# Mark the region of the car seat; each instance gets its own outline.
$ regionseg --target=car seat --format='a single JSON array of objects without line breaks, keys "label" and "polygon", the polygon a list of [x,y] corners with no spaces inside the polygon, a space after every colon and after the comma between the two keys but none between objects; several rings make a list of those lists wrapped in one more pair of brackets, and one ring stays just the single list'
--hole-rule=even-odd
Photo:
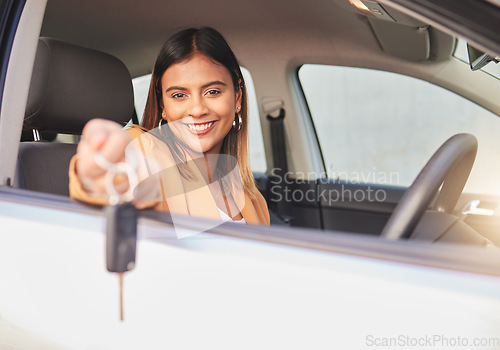
[{"label": "car seat", "polygon": [[50,38],[40,38],[37,50],[24,120],[23,131],[33,132],[35,140],[30,142],[21,142],[20,145],[14,187],[68,196],[68,170],[70,159],[76,152],[76,144],[68,144],[41,140],[39,135],[58,133],[80,135],[86,122],[94,118],[104,118],[124,124],[131,119],[135,112],[133,90],[130,74],[124,64],[117,58],[105,53],[85,48]]}]

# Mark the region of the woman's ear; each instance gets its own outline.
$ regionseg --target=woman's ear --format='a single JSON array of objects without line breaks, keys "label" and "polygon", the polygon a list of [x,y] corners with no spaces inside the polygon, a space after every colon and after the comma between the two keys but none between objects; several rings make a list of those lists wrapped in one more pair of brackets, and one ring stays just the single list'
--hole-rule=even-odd
[{"label": "woman's ear", "polygon": [[164,108],[163,99],[163,98],[162,96],[159,102],[159,107],[161,111],[161,117],[166,120],[166,116]]},{"label": "woman's ear", "polygon": [[166,120],[164,105],[164,103],[163,98],[164,100],[163,91],[163,80],[162,82],[163,77],[163,75],[158,82],[160,86],[159,89],[156,89],[156,95],[157,95],[156,99],[158,102],[158,106],[161,112],[161,117]]},{"label": "woman's ear", "polygon": [[241,106],[242,102],[242,94],[243,96],[242,87],[242,80],[240,79],[239,78],[238,83],[239,88],[236,92],[236,106]]}]

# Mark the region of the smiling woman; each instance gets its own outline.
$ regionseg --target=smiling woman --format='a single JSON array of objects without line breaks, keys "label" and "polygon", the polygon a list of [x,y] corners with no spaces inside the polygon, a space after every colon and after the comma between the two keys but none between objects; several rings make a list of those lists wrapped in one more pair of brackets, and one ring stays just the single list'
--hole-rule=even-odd
[{"label": "smiling woman", "polygon": [[229,72],[224,66],[215,63],[204,55],[195,53],[190,59],[173,65],[162,76],[162,99],[164,103],[161,117],[168,122],[182,121],[171,128],[176,137],[181,140],[192,157],[197,153],[219,153],[225,138],[231,130],[233,123],[237,125],[235,130],[241,129],[240,116],[235,120],[235,113],[239,115],[241,108],[242,95],[240,87],[235,93]]},{"label": "smiling woman", "polygon": [[[257,189],[248,162],[247,140],[248,127],[247,101],[245,83],[235,56],[222,35],[212,28],[190,28],[173,35],[164,45],[158,56],[153,70],[148,97],[141,126],[135,126],[124,133],[119,125],[102,120],[91,121],[84,129],[77,153],[70,166],[70,193],[72,197],[96,204],[105,204],[109,202],[109,190],[106,186],[106,169],[127,161],[126,150],[129,143],[142,160],[136,170],[143,185],[139,192],[127,178],[115,178],[115,183],[122,191],[135,191],[134,203],[139,207],[154,207],[159,210],[183,214],[253,223],[269,224],[269,216],[265,200]],[[157,175],[152,169],[159,170]]]}]

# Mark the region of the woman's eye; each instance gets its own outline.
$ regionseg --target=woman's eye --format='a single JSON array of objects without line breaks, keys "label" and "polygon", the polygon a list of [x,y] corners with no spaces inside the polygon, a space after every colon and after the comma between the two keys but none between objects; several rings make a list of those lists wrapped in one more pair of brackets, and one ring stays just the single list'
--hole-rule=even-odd
[{"label": "woman's eye", "polygon": [[220,91],[218,90],[210,90],[205,94],[210,95],[216,95],[220,94]]},{"label": "woman's eye", "polygon": [[185,94],[181,93],[176,93],[172,95],[172,98],[179,99],[177,98],[181,98],[185,96]]}]

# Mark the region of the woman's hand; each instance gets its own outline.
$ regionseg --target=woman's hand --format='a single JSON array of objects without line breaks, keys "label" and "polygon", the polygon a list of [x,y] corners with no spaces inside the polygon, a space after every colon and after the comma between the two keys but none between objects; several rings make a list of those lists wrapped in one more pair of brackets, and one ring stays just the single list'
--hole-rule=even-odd
[{"label": "woman's hand", "polygon": [[[95,195],[104,196],[109,195],[106,190],[105,178],[107,171],[96,162],[96,156],[99,152],[106,161],[113,164],[125,161],[125,150],[131,141],[131,139],[123,130],[122,126],[112,121],[101,119],[93,119],[86,124],[82,132],[82,136],[77,149],[77,154],[76,171],[84,189],[88,192]],[[125,192],[128,188],[128,180],[126,175],[122,174],[115,176],[114,183],[118,192]]]}]

